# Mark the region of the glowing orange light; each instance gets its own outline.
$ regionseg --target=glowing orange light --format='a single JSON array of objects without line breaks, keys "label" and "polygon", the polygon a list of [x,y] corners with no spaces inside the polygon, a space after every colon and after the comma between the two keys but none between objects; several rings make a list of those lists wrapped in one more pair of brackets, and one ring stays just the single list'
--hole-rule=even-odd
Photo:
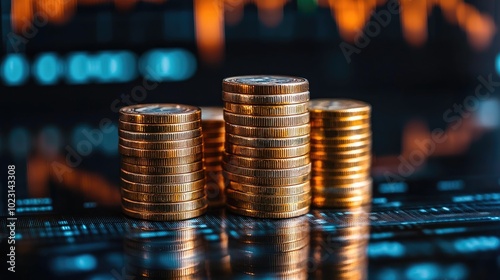
[{"label": "glowing orange light", "polygon": [[211,63],[215,63],[221,61],[223,55],[224,45],[224,19],[223,4],[222,0],[194,0],[194,7],[195,25],[197,42],[200,54],[204,61]]},{"label": "glowing orange light", "polygon": [[[411,45],[420,46],[427,40],[427,17],[434,7],[440,7],[447,21],[457,25],[467,33],[470,44],[477,50],[482,50],[488,47],[496,31],[495,23],[491,17],[480,13],[476,8],[462,0],[399,0],[401,7],[401,21],[404,37]],[[275,26],[282,20],[284,6],[290,1],[286,0],[194,0],[196,34],[202,58],[209,62],[214,62],[223,57],[224,41],[224,19],[229,24],[236,24],[243,18],[244,4],[255,4],[259,11],[259,17],[263,24],[270,27]],[[40,13],[51,22],[58,23],[64,23],[73,15],[77,4],[86,5],[93,5],[112,2],[121,10],[133,8],[137,2],[163,3],[167,0],[23,0],[11,0],[12,24],[13,30],[20,33],[31,25],[31,21],[36,13]],[[336,20],[340,35],[343,39],[351,42],[359,35],[377,7],[385,4],[388,0],[317,0],[318,6],[330,8],[332,15]]]}]

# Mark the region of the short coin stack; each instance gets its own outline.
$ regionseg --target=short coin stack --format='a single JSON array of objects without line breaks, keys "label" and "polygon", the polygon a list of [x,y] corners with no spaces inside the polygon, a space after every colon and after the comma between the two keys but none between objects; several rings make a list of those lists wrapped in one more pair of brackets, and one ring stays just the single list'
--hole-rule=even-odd
[{"label": "short coin stack", "polygon": [[207,206],[205,194],[205,174],[203,167],[201,116],[201,109],[192,106],[173,104],[146,104],[125,107],[120,110],[119,131],[119,149],[121,156],[121,178],[122,208],[124,213],[132,217],[149,220],[164,221],[183,220],[199,216],[206,212]]},{"label": "short coin stack", "polygon": [[202,117],[201,115],[202,122],[204,149],[204,166],[206,174],[206,189],[208,204],[210,208],[217,207],[225,206],[225,196],[224,192],[225,188],[224,179],[222,173],[222,157],[224,148],[225,130],[224,128],[223,109],[219,107],[202,107]]},{"label": "short coin stack", "polygon": [[313,196],[313,206],[318,207],[355,207],[371,203],[371,193],[372,181],[370,177],[371,153],[371,139],[370,116],[371,108],[369,104],[355,100],[343,99],[319,99],[310,101],[309,108],[311,119],[311,150],[310,154],[312,165],[312,177],[311,181]]},{"label": "short coin stack", "polygon": [[223,79],[224,118],[226,125],[225,153],[223,160],[224,176],[229,183],[226,189],[227,208],[234,213],[261,218],[288,218],[307,214],[311,200],[309,180],[311,167],[309,157],[309,114],[306,106],[309,99],[308,81],[302,78],[279,76],[243,76]]}]

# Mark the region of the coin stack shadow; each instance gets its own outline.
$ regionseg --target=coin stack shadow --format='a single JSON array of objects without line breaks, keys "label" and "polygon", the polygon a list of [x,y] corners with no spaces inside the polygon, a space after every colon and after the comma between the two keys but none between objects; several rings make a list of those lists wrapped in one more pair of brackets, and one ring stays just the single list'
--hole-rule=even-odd
[{"label": "coin stack shadow", "polygon": [[368,260],[367,250],[370,236],[369,211],[362,207],[344,209],[343,215],[336,216],[334,221],[330,220],[327,216],[317,210],[313,210],[311,214],[315,217],[316,221],[323,221],[320,223],[316,223],[311,228],[311,245],[309,269],[309,279],[357,279],[362,280],[368,278],[367,272]]},{"label": "coin stack shadow", "polygon": [[310,156],[312,164],[312,172],[311,185],[313,196],[313,206],[317,207],[332,208],[355,207],[371,203],[372,181],[370,177],[371,151],[370,105],[360,101],[345,99],[319,99],[310,101],[309,108],[311,119],[311,149]]},{"label": "coin stack shadow", "polygon": [[288,218],[302,215],[308,212],[311,201],[309,180],[311,167],[309,157],[309,113],[307,109],[307,103],[309,99],[308,80],[301,78],[278,76],[244,76],[223,79],[224,116],[226,133],[225,152],[223,158],[223,173],[226,180],[226,206],[232,212],[243,215],[262,218]]},{"label": "coin stack shadow", "polygon": [[205,258],[205,244],[203,238],[197,231],[196,227],[191,220],[187,220],[168,225],[168,230],[138,228],[133,230],[125,235],[124,242],[124,252],[125,262],[124,279],[206,279]]},{"label": "coin stack shadow", "polygon": [[119,131],[119,149],[121,156],[121,183],[122,205],[123,212],[127,215],[135,218],[159,221],[170,221],[187,219],[199,216],[206,212],[207,206],[205,191],[205,173],[203,167],[201,116],[201,110],[197,107],[174,104],[145,104],[125,107],[120,110]]},{"label": "coin stack shadow", "polygon": [[223,207],[225,204],[225,187],[224,178],[222,172],[222,157],[224,148],[225,134],[223,114],[223,109],[220,107],[202,107],[202,117],[201,115],[202,123],[204,150],[204,166],[206,174],[206,191],[209,208]]},{"label": "coin stack shadow", "polygon": [[308,275],[308,268],[307,264],[310,247],[310,227],[307,217],[297,217],[288,219],[263,221],[247,217],[242,217],[239,219],[235,219],[233,224],[238,226],[238,229],[229,229],[229,242],[231,267],[234,279],[307,279]]}]

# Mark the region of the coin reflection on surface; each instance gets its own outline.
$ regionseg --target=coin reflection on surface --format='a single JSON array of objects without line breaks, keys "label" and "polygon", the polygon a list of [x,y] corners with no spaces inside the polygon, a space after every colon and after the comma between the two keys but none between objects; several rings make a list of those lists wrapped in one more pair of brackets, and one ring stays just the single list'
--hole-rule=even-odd
[{"label": "coin reflection on surface", "polygon": [[188,221],[173,222],[157,227],[149,226],[147,222],[139,224],[140,227],[131,230],[125,237],[124,242],[125,264],[125,272],[127,279],[206,279],[205,264],[205,243],[203,238],[197,231],[196,220],[190,220]]},{"label": "coin reflection on surface", "polygon": [[341,220],[334,223],[326,220],[320,209],[312,212],[317,221],[311,227],[311,247],[309,263],[309,279],[339,279],[360,280],[367,279],[367,267],[368,263],[367,248],[369,240],[370,227],[369,224],[369,207],[360,207],[356,208],[342,209],[342,215],[336,216],[336,218]]},{"label": "coin reflection on surface", "polygon": [[233,278],[238,279],[307,279],[307,262],[308,258],[310,237],[309,228],[309,223],[306,217],[301,217],[279,220],[266,220],[241,217],[234,218],[234,222],[230,224],[236,228],[228,228],[229,238],[230,258]]}]

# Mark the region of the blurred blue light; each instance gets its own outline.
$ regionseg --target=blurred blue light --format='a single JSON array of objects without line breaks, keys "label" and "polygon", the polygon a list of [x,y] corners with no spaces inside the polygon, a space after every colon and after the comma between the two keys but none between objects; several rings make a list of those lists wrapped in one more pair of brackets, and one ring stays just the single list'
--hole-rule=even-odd
[{"label": "blurred blue light", "polygon": [[87,254],[72,256],[58,257],[53,261],[52,266],[53,270],[59,273],[65,273],[79,271],[90,271],[96,268],[97,264],[97,260],[93,255]]},{"label": "blurred blue light", "polygon": [[450,265],[447,269],[445,278],[450,279],[458,279],[456,280],[466,279],[468,275],[468,270],[466,266],[462,264],[458,263],[456,264]]},{"label": "blurred blue light", "polygon": [[11,54],[6,56],[1,66],[1,70],[0,75],[3,79],[6,85],[14,86],[22,84],[26,81],[29,75],[29,65],[27,61],[25,56],[21,54]]},{"label": "blurred blue light", "polygon": [[10,132],[9,139],[9,149],[13,156],[16,157],[25,157],[29,153],[31,146],[31,139],[29,131],[27,129],[20,127],[14,129]]},{"label": "blurred blue light", "polygon": [[103,140],[101,144],[99,147],[102,152],[107,155],[113,156],[117,154],[118,152],[118,129],[116,124],[113,124],[112,128],[109,128],[113,130],[111,131],[106,131],[106,133],[103,133]]},{"label": "blurred blue light", "polygon": [[406,272],[406,278],[409,279],[413,280],[413,279],[417,280],[432,279],[438,279],[441,274],[440,268],[438,265],[431,263],[422,263],[420,264],[416,264],[409,267]]},{"label": "blurred blue light", "polygon": [[368,249],[368,255],[372,257],[388,256],[391,257],[403,257],[406,252],[405,248],[401,243],[397,242],[378,242],[380,243],[375,243],[369,244]]},{"label": "blurred blue light", "polygon": [[35,60],[33,64],[33,75],[39,84],[44,85],[50,85],[55,84],[58,80],[61,73],[61,66],[62,68],[61,62],[58,56],[54,53],[45,53],[38,56]]},{"label": "blurred blue light", "polygon": [[89,55],[84,52],[77,52],[69,55],[67,59],[66,79],[70,83],[76,84],[87,83],[91,77],[92,65]]},{"label": "blurred blue light", "polygon": [[26,199],[19,199],[15,202],[18,206],[37,205],[45,205],[53,203],[51,198],[28,198]]},{"label": "blurred blue light", "polygon": [[188,79],[195,73],[197,65],[195,57],[188,51],[181,49],[155,49],[146,53],[141,57],[139,65],[139,70],[144,77],[149,80],[158,82],[167,81],[180,81]]},{"label": "blurred blue light", "polygon": [[498,54],[497,55],[495,61],[495,67],[498,75],[500,75],[500,53]]}]

